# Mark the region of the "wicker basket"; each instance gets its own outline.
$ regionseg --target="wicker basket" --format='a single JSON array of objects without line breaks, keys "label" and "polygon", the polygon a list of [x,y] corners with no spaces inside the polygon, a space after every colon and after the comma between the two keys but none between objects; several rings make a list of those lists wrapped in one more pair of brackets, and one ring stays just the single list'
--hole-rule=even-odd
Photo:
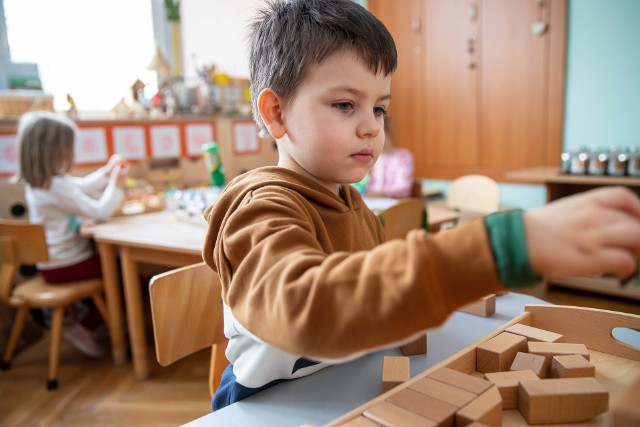
[{"label": "wicker basket", "polygon": [[39,93],[35,94],[20,92],[21,93],[8,92],[4,93],[0,92],[0,118],[17,118],[26,112],[38,110],[54,111],[53,106],[53,96]]}]

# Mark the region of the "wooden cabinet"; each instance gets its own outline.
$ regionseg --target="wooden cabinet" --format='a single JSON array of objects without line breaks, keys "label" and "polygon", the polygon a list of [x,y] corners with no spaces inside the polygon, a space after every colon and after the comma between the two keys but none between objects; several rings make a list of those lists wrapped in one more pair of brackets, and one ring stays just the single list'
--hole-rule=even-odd
[{"label": "wooden cabinet", "polygon": [[368,0],[368,8],[385,23],[396,41],[399,58],[398,70],[393,79],[391,112],[394,122],[397,145],[409,148],[415,153],[417,175],[426,178],[452,179],[468,173],[481,173],[503,181],[505,172],[517,168],[558,165],[562,146],[567,0],[403,0],[392,2],[381,0]]}]

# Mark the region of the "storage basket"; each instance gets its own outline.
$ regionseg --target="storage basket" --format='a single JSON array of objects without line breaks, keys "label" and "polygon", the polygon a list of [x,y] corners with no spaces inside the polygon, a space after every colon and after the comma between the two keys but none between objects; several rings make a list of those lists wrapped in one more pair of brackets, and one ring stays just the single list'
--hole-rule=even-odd
[{"label": "storage basket", "polygon": [[54,111],[53,104],[53,96],[40,93],[33,94],[21,92],[19,93],[11,92],[0,93],[0,118],[17,118],[26,112],[38,110]]}]

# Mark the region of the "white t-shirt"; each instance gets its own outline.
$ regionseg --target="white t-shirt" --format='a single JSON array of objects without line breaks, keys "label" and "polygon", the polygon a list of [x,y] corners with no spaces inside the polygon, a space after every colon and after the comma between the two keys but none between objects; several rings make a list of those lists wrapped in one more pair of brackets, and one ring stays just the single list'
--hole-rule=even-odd
[{"label": "white t-shirt", "polygon": [[31,223],[39,223],[44,225],[49,253],[49,262],[37,264],[39,269],[49,269],[60,268],[75,264],[88,258],[92,255],[92,251],[89,240],[79,235],[79,231],[82,219],[86,218],[102,221],[109,219],[113,213],[120,205],[125,197],[123,191],[110,183],[102,168],[84,177],[73,177],[69,175],[54,176],[49,189],[33,188],[27,184],[25,190],[26,200],[29,210],[29,218]]}]

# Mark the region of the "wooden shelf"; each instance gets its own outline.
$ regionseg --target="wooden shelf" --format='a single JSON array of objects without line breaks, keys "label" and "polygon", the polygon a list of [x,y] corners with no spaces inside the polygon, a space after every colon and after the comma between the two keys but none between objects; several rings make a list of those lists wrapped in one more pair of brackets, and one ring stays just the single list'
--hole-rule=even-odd
[{"label": "wooden shelf", "polygon": [[566,277],[562,278],[552,278],[548,279],[548,285],[554,285],[571,288],[591,291],[594,292],[622,297],[631,298],[640,300],[640,285],[633,282],[626,285],[622,285],[619,279],[611,278],[587,277]]}]

